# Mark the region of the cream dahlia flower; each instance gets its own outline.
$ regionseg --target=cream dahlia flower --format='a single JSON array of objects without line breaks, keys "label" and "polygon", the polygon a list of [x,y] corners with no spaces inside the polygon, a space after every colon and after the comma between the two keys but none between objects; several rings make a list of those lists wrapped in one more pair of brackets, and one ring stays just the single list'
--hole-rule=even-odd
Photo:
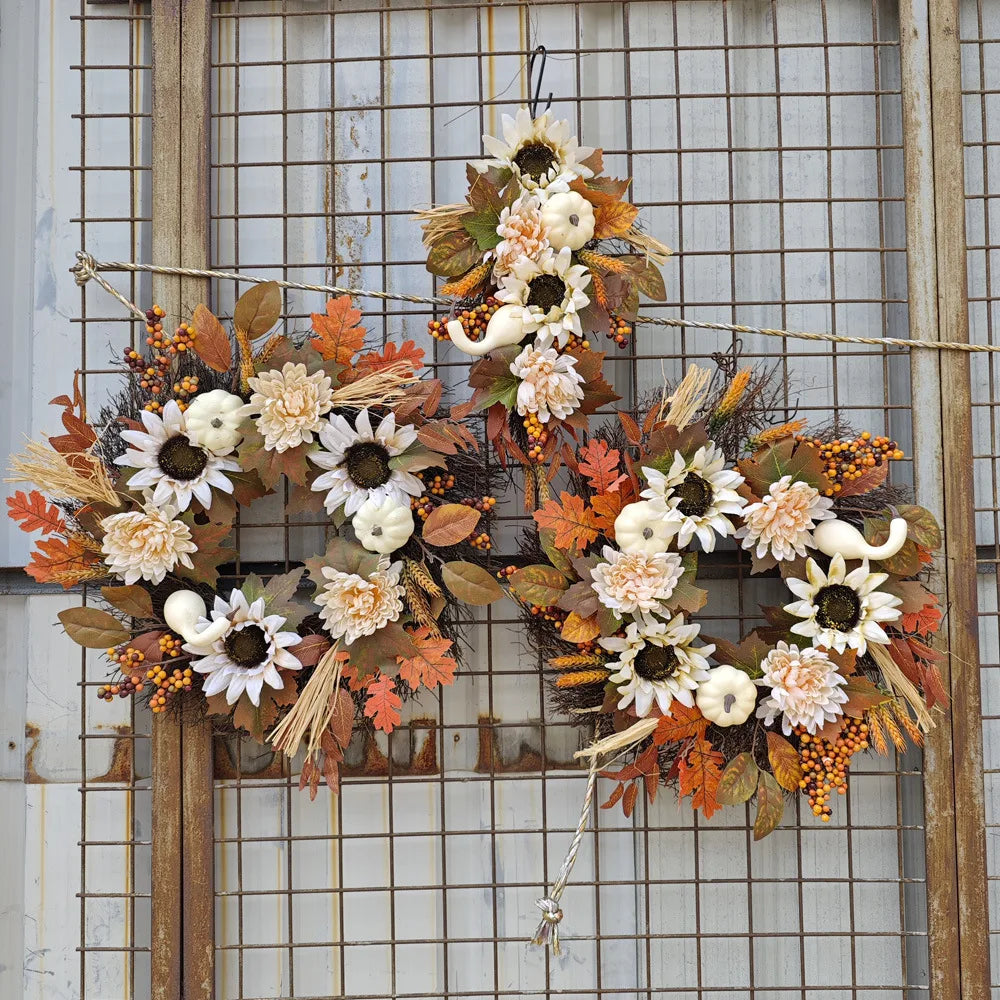
[{"label": "cream dahlia flower", "polygon": [[667,610],[664,603],[669,599],[683,573],[682,558],[676,553],[660,552],[653,554],[642,552],[623,553],[610,546],[604,546],[602,554],[605,561],[591,569],[592,587],[603,605],[613,611],[616,618],[621,619],[624,614],[633,614],[640,618],[645,618],[652,613],[664,614]]},{"label": "cream dahlia flower", "polygon": [[514,118],[504,115],[502,119],[503,139],[483,134],[484,147],[493,158],[473,164],[482,172],[492,166],[510,168],[522,187],[537,193],[543,200],[550,194],[569,190],[570,183],[577,177],[588,178],[593,172],[580,162],[592,154],[593,148],[579,146],[576,137],[571,135],[571,126],[567,120],[555,121],[548,111],[533,121],[528,109],[521,107]]},{"label": "cream dahlia flower", "polygon": [[675,450],[673,462],[666,473],[645,466],[642,470],[649,487],[640,494],[678,526],[677,544],[682,549],[696,536],[705,552],[714,551],[717,534],[724,537],[734,534],[734,525],[726,515],[740,515],[747,501],[736,491],[744,479],[739,473],[725,468],[725,455],[713,442],[699,448],[690,461]]},{"label": "cream dahlia flower", "polygon": [[803,727],[810,735],[843,714],[843,706],[848,700],[848,694],[842,689],[847,680],[837,672],[837,667],[824,650],[807,647],[801,650],[796,645],[779,642],[760,663],[764,676],[756,682],[762,687],[770,688],[770,692],[757,708],[757,716],[770,726],[780,715],[782,732],[789,736],[795,727]]},{"label": "cream dahlia flower", "polygon": [[835,517],[831,509],[834,501],[820,495],[819,491],[805,482],[792,480],[791,475],[785,475],[770,486],[767,494],[758,502],[748,505],[743,511],[744,526],[737,531],[736,537],[742,539],[742,548],[746,550],[754,549],[758,559],[769,553],[778,561],[792,560],[797,556],[805,556],[807,548],[813,545],[812,531],[817,522]]},{"label": "cream dahlia flower", "polygon": [[549,249],[536,260],[523,258],[513,265],[512,273],[502,278],[495,297],[504,304],[514,305],[519,311],[515,318],[520,318],[525,334],[535,333],[537,347],[544,348],[555,342],[561,346],[565,345],[571,334],[583,335],[579,314],[591,301],[584,291],[591,279],[590,272],[582,265],[572,265],[572,253],[568,246],[556,253]]},{"label": "cream dahlia flower", "polygon": [[322,426],[322,418],[332,407],[331,378],[321,370],[309,375],[305,365],[286,362],[280,371],[269,370],[247,380],[252,392],[249,403],[241,409],[245,416],[260,415],[255,425],[264,437],[264,450],[282,453],[301,444],[310,444]]},{"label": "cream dahlia flower", "polygon": [[204,647],[186,644],[182,648],[200,657],[192,660],[192,669],[208,676],[203,689],[207,698],[226,690],[226,702],[232,706],[245,691],[253,705],[259,706],[263,685],[279,690],[285,686],[278,670],[299,670],[303,664],[287,649],[300,643],[301,637],[293,631],[280,631],[287,619],[280,615],[265,615],[265,601],[262,596],[249,605],[243,591],[232,590],[229,603],[216,596],[210,619],[202,617],[196,626],[200,631],[224,617],[231,625],[212,645],[211,650],[206,656]]},{"label": "cream dahlia flower", "polygon": [[697,648],[692,645],[701,630],[698,624],[684,624],[682,616],[678,615],[669,622],[629,623],[625,637],[607,637],[600,640],[601,647],[618,654],[618,659],[606,665],[615,672],[609,677],[621,696],[617,707],[622,710],[634,701],[636,714],[640,717],[648,716],[655,701],[662,714],[669,715],[671,704],[675,700],[688,707],[694,706],[694,695],[699,684],[709,678],[708,656],[714,652],[715,646],[711,644]]},{"label": "cream dahlia flower", "polygon": [[549,248],[547,228],[542,224],[540,203],[537,197],[524,195],[512,205],[501,210],[496,231],[501,241],[492,252],[494,259],[494,276],[498,277],[512,271],[514,264],[523,259],[537,259]]},{"label": "cream dahlia flower", "polygon": [[520,415],[535,414],[541,423],[547,423],[553,415],[559,421],[569,416],[578,408],[584,397],[582,386],[585,380],[576,369],[576,361],[572,356],[558,353],[553,347],[545,348],[525,347],[510,365],[510,372],[521,380],[518,386],[516,408]]},{"label": "cream dahlia flower", "polygon": [[888,579],[888,574],[870,572],[867,558],[848,574],[843,556],[838,553],[832,557],[828,573],[824,573],[814,559],[809,558],[806,563],[807,580],[786,579],[787,587],[800,599],[783,607],[789,614],[805,620],[790,627],[793,633],[810,638],[814,646],[820,646],[842,652],[849,647],[856,649],[859,655],[866,653],[867,643],[888,644],[889,639],[879,622],[892,622],[900,617],[899,597],[878,591],[878,587]]},{"label": "cream dahlia flower", "polygon": [[206,509],[210,508],[212,499],[211,487],[232,494],[233,485],[223,472],[240,470],[238,463],[194,443],[186,428],[185,418],[176,401],[171,400],[164,405],[162,418],[145,410],[139,414],[146,431],[124,430],[120,435],[132,447],[115,460],[118,465],[139,469],[128,481],[128,486],[141,489],[152,488],[152,501],[155,505],[174,504],[180,512],[186,510],[194,497]]},{"label": "cream dahlia flower", "polygon": [[105,533],[102,542],[102,551],[109,569],[127,584],[135,584],[140,578],[156,585],[161,583],[167,573],[173,571],[178,564],[189,569],[194,567],[189,555],[197,550],[188,525],[176,519],[177,509],[169,505],[159,506],[149,500],[141,510],[111,514],[99,523]]},{"label": "cream dahlia flower", "polygon": [[400,561],[390,564],[388,556],[379,559],[377,570],[366,578],[358,574],[344,572],[328,567],[321,569],[327,581],[316,600],[320,607],[320,615],[333,639],[345,638],[345,645],[350,645],[359,637],[372,635],[390,622],[397,620],[403,609],[404,588],[399,582],[402,566]]},{"label": "cream dahlia flower", "polygon": [[341,415],[331,415],[321,426],[319,438],[324,450],[310,454],[310,459],[322,468],[330,470],[320,475],[312,484],[313,491],[328,491],[325,500],[326,511],[331,514],[343,505],[347,516],[353,515],[369,497],[377,500],[391,498],[400,503],[409,503],[409,496],[419,496],[424,488],[422,482],[411,473],[391,468],[391,458],[401,454],[417,440],[417,430],[412,424],[396,428],[394,413],[389,412],[373,430],[367,407],[359,412],[354,427]]}]

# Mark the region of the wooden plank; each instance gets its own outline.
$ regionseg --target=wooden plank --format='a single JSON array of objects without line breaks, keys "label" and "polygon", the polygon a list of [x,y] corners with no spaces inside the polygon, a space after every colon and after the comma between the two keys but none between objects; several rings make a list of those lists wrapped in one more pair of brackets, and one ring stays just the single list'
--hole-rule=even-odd
[{"label": "wooden plank", "polygon": [[[944,528],[949,609],[947,635],[950,658],[952,769],[955,804],[955,855],[958,883],[959,960],[962,997],[990,996],[983,762],[978,636],[974,496],[971,484],[973,461],[970,359],[964,352],[945,352],[941,359],[942,438],[947,444],[942,453],[945,511]],[[968,319],[962,98],[958,0],[934,0],[929,7],[930,49],[935,189],[938,327],[941,340],[968,341]]]},{"label": "wooden plank", "polygon": [[[170,713],[153,718],[152,753],[151,1000],[180,1000],[182,958],[176,935],[182,925],[181,884],[176,859],[182,855],[181,788],[182,738],[181,725]],[[179,88],[181,78],[181,43],[179,11],[174,4],[155,4],[152,11],[152,258],[159,263],[180,265],[180,234],[178,220],[180,187],[175,143],[181,127]],[[152,284],[153,298],[172,317],[178,315],[181,300],[178,280],[154,275]]]}]

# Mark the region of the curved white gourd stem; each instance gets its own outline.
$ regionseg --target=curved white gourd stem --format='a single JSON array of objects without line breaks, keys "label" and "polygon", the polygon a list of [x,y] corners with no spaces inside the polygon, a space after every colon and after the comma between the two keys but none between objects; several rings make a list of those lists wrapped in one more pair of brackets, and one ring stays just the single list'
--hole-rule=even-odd
[{"label": "curved white gourd stem", "polygon": [[838,519],[828,520],[820,522],[813,531],[814,547],[831,557],[839,553],[845,560],[868,559],[876,561],[890,558],[899,552],[906,541],[908,533],[908,522],[902,518],[893,518],[890,524],[889,535],[885,543],[879,546],[874,546],[866,542],[861,532],[854,526]]},{"label": "curved white gourd stem", "polygon": [[229,620],[223,617],[211,623],[201,632],[196,627],[198,620],[207,617],[205,603],[196,592],[189,590],[175,591],[168,597],[164,605],[164,620],[171,630],[179,634],[188,645],[206,649],[225,634],[230,626]]},{"label": "curved white gourd stem", "polygon": [[525,335],[520,313],[522,307],[508,304],[498,308],[488,323],[485,335],[481,341],[472,341],[466,333],[461,323],[457,320],[451,320],[446,325],[451,341],[463,352],[472,356],[484,356],[497,348],[520,343]]}]

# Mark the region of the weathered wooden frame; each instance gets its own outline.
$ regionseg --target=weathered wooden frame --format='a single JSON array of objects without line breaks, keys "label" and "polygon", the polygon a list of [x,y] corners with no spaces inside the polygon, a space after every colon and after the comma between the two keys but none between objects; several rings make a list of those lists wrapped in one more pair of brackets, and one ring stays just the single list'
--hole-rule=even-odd
[{"label": "weathered wooden frame", "polygon": [[[948,607],[947,642],[952,655],[945,671],[953,708],[927,742],[925,788],[927,883],[932,998],[944,1000],[989,996],[989,963],[973,495],[967,484],[972,462],[972,425],[969,357],[961,352],[913,352],[911,360],[912,397],[922,401],[913,411],[915,477],[923,502],[934,508],[944,525],[945,547],[935,570]],[[918,339],[968,341],[964,175],[957,0],[901,0],[900,16],[910,336]],[[157,1000],[210,1000],[214,996],[213,785],[211,729],[209,723],[179,723],[164,715],[153,726],[152,996]],[[208,157],[210,0],[158,0],[152,4],[153,82],[153,257],[158,263],[195,267],[208,266]],[[156,275],[152,295],[172,316],[207,296],[207,281]],[[183,857],[182,877],[177,878],[176,857]],[[182,947],[176,945],[177,928],[183,927]]]}]

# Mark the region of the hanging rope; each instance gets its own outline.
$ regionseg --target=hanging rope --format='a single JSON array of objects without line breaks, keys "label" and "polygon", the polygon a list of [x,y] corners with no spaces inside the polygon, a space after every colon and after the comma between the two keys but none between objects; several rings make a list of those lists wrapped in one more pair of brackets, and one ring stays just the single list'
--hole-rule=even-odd
[{"label": "hanging rope", "polygon": [[[634,319],[637,324],[704,330],[819,342],[944,351],[957,351],[971,353],[1000,353],[1000,345],[980,345],[961,342],[920,340],[902,338],[851,336],[817,332],[796,331],[747,325],[691,320],[677,317],[647,316],[639,315]],[[71,270],[78,285],[82,286],[92,279],[135,315],[144,319],[146,314],[104,280],[100,272],[122,272],[145,273],[257,283],[264,283],[273,279],[224,271],[111,261],[99,261],[84,251],[76,251],[77,264]],[[454,307],[451,299],[421,296],[378,290],[275,280],[279,287],[362,298]]]}]

